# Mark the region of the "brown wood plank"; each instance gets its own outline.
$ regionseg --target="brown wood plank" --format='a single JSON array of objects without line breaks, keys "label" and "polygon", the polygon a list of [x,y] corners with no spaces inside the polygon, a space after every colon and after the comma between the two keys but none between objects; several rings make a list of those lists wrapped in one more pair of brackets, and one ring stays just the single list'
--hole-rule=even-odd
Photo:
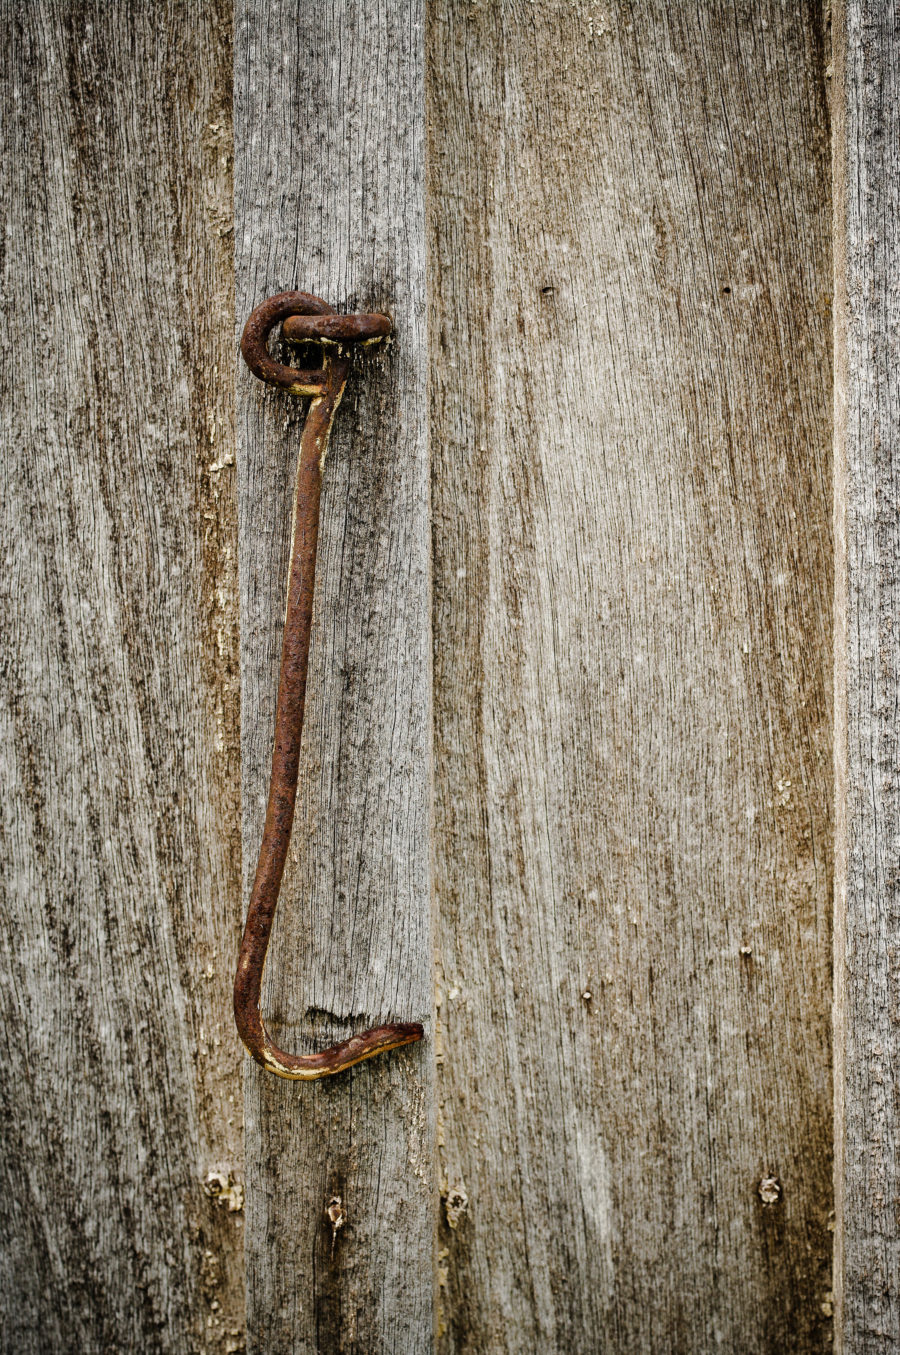
[{"label": "brown wood plank", "polygon": [[242,1214],[203,1189],[240,1175],[241,1065],[230,1023],[229,986],[239,922],[238,683],[231,323],[230,6],[210,0],[146,4],[37,1],[4,7],[2,87],[2,358],[4,475],[0,737],[5,792],[0,803],[2,1006],[0,1346],[21,1355],[31,1352],[221,1352],[243,1349]]},{"label": "brown wood plank", "polygon": [[[292,1052],[311,1050],[386,1020],[424,1021],[426,1042],[373,1060],[329,1081],[297,1085],[247,1066],[248,1330],[255,1351],[420,1355],[431,1345],[433,1322],[434,1159],[430,838],[431,646],[423,184],[423,24],[420,4],[296,3],[290,0],[243,1],[237,6],[235,108],[236,270],[239,321],[266,296],[287,289],[311,290],[342,310],[388,311],[397,335],[389,348],[359,356],[337,417],[323,485],[318,581],[297,814],[264,987],[263,1007],[275,1040]],[[305,402],[269,390],[241,369],[237,381],[242,649],[242,737],[246,897],[256,862],[267,790],[289,537],[290,500]]]},{"label": "brown wood plank", "polygon": [[900,952],[900,879],[896,866],[900,815],[900,742],[896,697],[900,680],[900,528],[896,509],[900,492],[900,398],[898,382],[900,235],[900,10],[896,4],[845,0],[835,8],[835,512],[837,552],[835,702],[836,708],[837,860],[835,936],[836,1278],[838,1347],[849,1355],[887,1354],[900,1348],[900,1160],[897,1155],[900,1120],[895,1072],[900,1031],[897,978]]},{"label": "brown wood plank", "polygon": [[436,856],[440,969],[441,1349],[458,1352],[821,1351],[830,1343],[831,1179],[831,655],[830,176],[825,37],[815,5],[507,3],[433,5],[429,33],[434,501]]}]

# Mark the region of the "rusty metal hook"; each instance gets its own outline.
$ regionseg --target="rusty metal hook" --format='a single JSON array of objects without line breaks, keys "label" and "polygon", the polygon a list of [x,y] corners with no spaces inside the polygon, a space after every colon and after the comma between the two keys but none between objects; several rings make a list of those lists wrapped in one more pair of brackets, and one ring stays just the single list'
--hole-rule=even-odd
[{"label": "rusty metal hook", "polygon": [[[319,298],[300,292],[285,292],[266,300],[249,316],[241,341],[241,353],[254,375],[295,395],[312,397],[301,437],[298,458],[286,610],[269,797],[259,857],[234,983],[234,1014],[239,1035],[254,1059],[266,1069],[287,1079],[312,1080],[337,1073],[377,1054],[422,1039],[424,1029],[418,1024],[393,1024],[371,1029],[318,1053],[298,1056],[283,1052],[270,1039],[259,1010],[262,974],[291,836],[295,807],[313,605],[322,472],[330,429],[349,374],[350,357],[345,345],[375,342],[392,332],[389,317],[375,314],[340,315]],[[323,345],[323,366],[301,371],[276,362],[267,351],[268,334],[281,319],[284,337],[299,343],[314,342]]]}]

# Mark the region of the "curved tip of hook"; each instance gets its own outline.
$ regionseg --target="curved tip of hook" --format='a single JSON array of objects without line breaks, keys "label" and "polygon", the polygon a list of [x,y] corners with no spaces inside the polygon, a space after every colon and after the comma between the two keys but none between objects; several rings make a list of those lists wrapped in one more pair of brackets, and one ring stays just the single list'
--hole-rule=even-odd
[{"label": "curved tip of hook", "polygon": [[425,1028],[419,1023],[394,1023],[363,1032],[329,1048],[310,1055],[291,1055],[274,1044],[256,1008],[248,1022],[246,1010],[238,1015],[239,1033],[252,1057],[266,1070],[289,1080],[314,1080],[340,1073],[356,1064],[380,1054],[422,1040]]},{"label": "curved tip of hook", "polygon": [[407,1044],[421,1040],[424,1036],[424,1027],[418,1023],[397,1023],[393,1025],[381,1028],[381,1030],[395,1032],[398,1042],[398,1046],[391,1045],[387,1047],[399,1047],[399,1044]]}]

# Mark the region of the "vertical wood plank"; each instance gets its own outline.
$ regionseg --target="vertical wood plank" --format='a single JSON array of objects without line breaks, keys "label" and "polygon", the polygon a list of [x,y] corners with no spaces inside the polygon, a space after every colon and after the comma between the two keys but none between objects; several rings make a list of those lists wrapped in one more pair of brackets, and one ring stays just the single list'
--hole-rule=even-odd
[{"label": "vertical wood plank", "polygon": [[[430,550],[424,290],[423,33],[421,3],[275,0],[237,5],[235,65],[235,189],[238,320],[269,294],[294,287],[314,292],[342,310],[387,311],[395,321],[391,346],[359,356],[336,420],[324,478],[317,591],[297,818],[264,985],[263,1006],[275,1039],[286,1049],[312,1049],[388,1019],[425,1022],[426,1041],[317,1084],[291,1084],[247,1065],[248,1322],[253,1351],[419,1354],[431,1346],[433,1319],[433,1004],[430,857]],[[256,865],[267,788],[284,599],[291,493],[305,403],[263,388],[244,369],[238,374],[239,486],[245,895]]]},{"label": "vertical wood plank", "polygon": [[849,1355],[894,1351],[900,1347],[900,1107],[896,1071],[900,1038],[900,874],[897,863],[900,834],[900,736],[896,711],[900,675],[900,529],[897,508],[900,497],[900,291],[900,5],[844,0],[835,8],[835,328],[836,722],[837,860],[835,950],[836,1271],[838,1347]]},{"label": "vertical wood plank", "polygon": [[0,743],[5,793],[0,800],[0,914],[2,1059],[0,1345],[14,1352],[217,1352],[243,1350],[240,1061],[230,1028],[229,981],[239,923],[239,815],[236,551],[233,436],[230,128],[231,12],[217,0],[163,0],[162,4],[39,1],[4,6],[3,23],[0,341],[5,466],[2,516]]},{"label": "vertical wood plank", "polygon": [[432,6],[429,45],[434,500],[436,857],[440,971],[441,1348],[449,1352],[824,1351],[830,1342],[831,1180],[831,646],[830,187],[825,38],[816,5],[448,3]]}]

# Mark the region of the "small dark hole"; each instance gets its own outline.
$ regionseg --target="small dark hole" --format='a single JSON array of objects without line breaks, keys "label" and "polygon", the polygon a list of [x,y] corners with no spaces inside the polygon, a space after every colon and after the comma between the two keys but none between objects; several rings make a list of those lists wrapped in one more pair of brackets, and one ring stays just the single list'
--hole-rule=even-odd
[{"label": "small dark hole", "polygon": [[282,361],[296,369],[313,371],[322,367],[322,346],[313,342],[299,344],[287,343],[282,337],[280,342]]},{"label": "small dark hole", "polygon": [[553,293],[555,291],[555,287],[551,285],[548,285],[541,287],[541,293],[545,295]]},{"label": "small dark hole", "polygon": [[731,294],[732,288],[726,285],[722,289],[723,293],[727,295],[727,294]]}]

